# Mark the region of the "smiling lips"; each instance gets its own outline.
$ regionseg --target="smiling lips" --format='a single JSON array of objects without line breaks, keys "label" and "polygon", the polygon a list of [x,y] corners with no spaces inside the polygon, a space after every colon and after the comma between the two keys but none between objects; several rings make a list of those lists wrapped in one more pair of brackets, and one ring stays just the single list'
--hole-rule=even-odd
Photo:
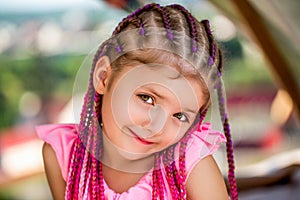
[{"label": "smiling lips", "polygon": [[155,143],[146,140],[140,137],[134,132],[130,129],[129,130],[137,141],[145,145],[151,145]]}]

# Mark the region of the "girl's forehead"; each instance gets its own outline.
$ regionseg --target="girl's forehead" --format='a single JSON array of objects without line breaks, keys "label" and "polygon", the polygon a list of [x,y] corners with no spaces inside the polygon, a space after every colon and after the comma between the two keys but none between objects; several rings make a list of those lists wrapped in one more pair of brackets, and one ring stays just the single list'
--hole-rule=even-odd
[{"label": "girl's forehead", "polygon": [[190,82],[197,82],[196,79],[193,79],[189,76],[184,75],[179,71],[175,68],[171,66],[163,64],[159,64],[155,63],[157,64],[144,64],[131,67],[125,69],[119,74],[118,79],[129,83],[130,84],[139,85],[150,84],[148,83],[163,85],[168,86],[169,84],[172,88],[173,87],[175,83],[178,88],[182,84],[182,86],[186,86],[190,85]]},{"label": "girl's forehead", "polygon": [[113,84],[120,83],[124,84],[124,86],[132,88],[135,90],[143,86],[149,85],[153,85],[162,87],[169,90],[176,95],[180,95],[187,96],[187,94],[195,96],[199,96],[198,94],[203,92],[206,88],[205,83],[202,81],[200,76],[197,76],[188,74],[188,75],[184,74],[175,67],[164,64],[152,63],[150,64],[141,64],[133,66],[128,67],[124,67],[112,80]]},{"label": "girl's forehead", "polygon": [[130,68],[120,73],[118,78],[116,78],[115,83],[112,89],[115,95],[121,95],[125,93],[125,91],[132,94],[139,89],[144,89],[151,90],[155,92],[166,93],[174,95],[178,100],[184,104],[188,102],[198,107],[201,97],[201,87],[200,82],[188,77],[184,76],[174,68],[166,65],[152,64],[144,64],[146,65],[141,65]]}]

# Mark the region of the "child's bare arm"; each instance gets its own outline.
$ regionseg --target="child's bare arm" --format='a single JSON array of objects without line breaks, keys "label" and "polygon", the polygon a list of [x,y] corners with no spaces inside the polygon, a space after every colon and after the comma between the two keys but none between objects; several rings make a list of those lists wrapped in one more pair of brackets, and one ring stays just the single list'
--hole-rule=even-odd
[{"label": "child's bare arm", "polygon": [[189,200],[199,200],[197,199],[206,200],[210,200],[214,199],[221,200],[228,200],[228,195],[223,177],[213,157],[212,156],[208,156],[197,163],[191,172],[188,178],[186,187],[187,191],[187,196]]},{"label": "child's bare arm", "polygon": [[64,198],[66,184],[62,176],[59,164],[58,163],[55,152],[54,151],[50,145],[46,143],[44,143],[43,148],[43,153],[44,165],[47,178],[50,189],[54,200],[63,200]]}]

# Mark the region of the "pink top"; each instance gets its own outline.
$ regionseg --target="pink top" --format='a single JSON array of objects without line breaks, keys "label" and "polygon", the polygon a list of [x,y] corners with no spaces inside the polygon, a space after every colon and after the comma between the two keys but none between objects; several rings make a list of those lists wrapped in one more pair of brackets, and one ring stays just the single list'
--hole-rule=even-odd
[{"label": "pink top", "polygon": [[[60,166],[64,180],[67,181],[68,177],[68,171],[73,147],[75,139],[78,137],[77,132],[76,125],[72,124],[54,124],[52,125],[48,125],[38,126],[36,129],[39,137],[43,140],[51,145],[55,152],[57,157],[58,162]],[[187,177],[191,172],[196,163],[205,157],[212,154],[219,148],[219,144],[226,141],[224,134],[210,129],[210,123],[205,123],[200,126],[200,131],[194,131],[187,147],[186,154],[186,167]],[[104,180],[105,195],[107,199],[111,199],[130,200],[137,199],[137,197],[143,197],[143,199],[151,199],[152,193],[152,173],[148,172],[134,187],[132,187],[126,192],[120,194],[112,191]],[[165,197],[167,199],[171,199],[171,194],[168,188],[166,188]],[[163,167],[162,172],[165,185],[168,185],[166,178],[166,174]],[[175,151],[178,152],[179,145],[177,145]]]}]

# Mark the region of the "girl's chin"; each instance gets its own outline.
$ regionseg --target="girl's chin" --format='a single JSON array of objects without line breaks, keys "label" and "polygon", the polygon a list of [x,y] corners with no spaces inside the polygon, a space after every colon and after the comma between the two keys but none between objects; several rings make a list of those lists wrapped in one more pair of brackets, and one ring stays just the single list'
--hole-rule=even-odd
[{"label": "girl's chin", "polygon": [[125,159],[134,161],[135,160],[145,159],[153,157],[154,153],[155,152],[150,152],[144,153],[136,151],[131,151],[123,149],[118,148],[120,149],[118,149],[120,155],[125,158]]}]

